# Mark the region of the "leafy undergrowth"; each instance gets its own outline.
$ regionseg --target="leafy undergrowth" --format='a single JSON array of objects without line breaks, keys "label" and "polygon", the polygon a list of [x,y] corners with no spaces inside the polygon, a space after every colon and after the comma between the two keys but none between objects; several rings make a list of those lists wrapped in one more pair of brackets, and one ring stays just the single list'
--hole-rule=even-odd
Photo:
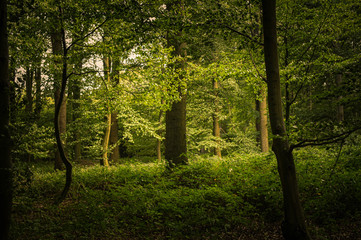
[{"label": "leafy undergrowth", "polygon": [[[44,163],[17,167],[13,212],[12,239],[166,239],[281,239],[280,227],[282,219],[282,194],[277,171],[276,161],[273,155],[252,154],[240,156],[228,157],[222,160],[214,158],[194,158],[189,165],[178,168],[173,171],[166,170],[165,164],[147,163],[133,163],[115,165],[108,168],[97,166],[75,166],[72,186],[68,198],[60,205],[56,207],[53,203],[64,185],[64,172],[52,172],[50,166]],[[357,239],[361,234],[357,224],[361,211],[361,176],[359,167],[344,168],[351,160],[347,158],[334,164],[333,153],[325,150],[315,151],[304,150],[296,153],[297,165],[299,174],[301,199],[304,206],[307,218],[310,222],[310,230],[315,239]]]}]

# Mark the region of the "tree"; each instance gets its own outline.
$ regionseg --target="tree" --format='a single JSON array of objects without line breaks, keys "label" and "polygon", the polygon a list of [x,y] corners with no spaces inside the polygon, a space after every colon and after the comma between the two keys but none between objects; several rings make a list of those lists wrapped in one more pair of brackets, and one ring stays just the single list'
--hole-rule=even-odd
[{"label": "tree", "polygon": [[268,90],[269,115],[273,137],[273,143],[272,148],[276,156],[278,165],[278,169],[282,187],[283,194],[285,219],[282,225],[282,230],[284,238],[288,240],[292,240],[311,239],[307,230],[304,216],[300,201],[295,166],[292,151],[289,144],[282,109],[280,81],[277,44],[276,21],[276,0],[262,0],[263,18],[264,42],[264,52]]},{"label": "tree", "polygon": [[183,40],[182,32],[181,21],[184,9],[184,4],[180,1],[173,4],[169,4],[167,7],[170,11],[174,11],[175,15],[178,19],[178,29],[172,29],[168,30],[167,39],[169,47],[174,47],[174,55],[181,58],[175,64],[175,69],[181,72],[175,80],[175,85],[178,91],[179,99],[173,102],[171,106],[171,109],[166,112],[165,120],[166,124],[165,143],[165,158],[168,162],[171,168],[178,165],[186,164],[188,160],[187,155],[186,132],[186,95],[185,90],[182,86],[182,82],[184,77],[182,72],[185,68],[186,43]]},{"label": "tree", "polygon": [[10,147],[11,141],[9,131],[9,98],[10,94],[9,71],[9,60],[7,28],[7,0],[1,0],[0,3],[0,157],[0,213],[0,239],[6,240],[9,239],[9,233],[12,202],[12,169],[10,153]]},{"label": "tree", "polygon": [[213,136],[217,139],[216,141],[216,145],[214,148],[214,155],[218,156],[220,158],[222,157],[221,153],[220,142],[221,134],[220,130],[219,117],[219,100],[218,96],[219,86],[218,80],[212,79],[213,83],[214,97],[214,103],[215,107],[213,115]]},{"label": "tree", "polygon": [[[51,38],[52,52],[54,55],[55,62],[54,83],[54,89],[55,109],[59,104],[60,108],[59,113],[60,118],[59,119],[59,130],[60,134],[64,134],[66,130],[66,103],[62,101],[60,103],[60,98],[62,98],[61,93],[62,71],[62,67],[61,69],[62,63],[63,50],[62,41],[62,28],[59,17],[55,19],[50,34]],[[63,165],[59,151],[57,148],[55,156],[55,163],[54,168],[57,170],[63,170]]]},{"label": "tree", "polygon": [[257,103],[256,109],[258,110],[259,114],[259,120],[258,122],[260,138],[259,137],[262,152],[268,152],[269,150],[268,134],[267,111],[267,96],[265,87],[261,85],[260,96],[261,100],[256,100],[256,105]]}]

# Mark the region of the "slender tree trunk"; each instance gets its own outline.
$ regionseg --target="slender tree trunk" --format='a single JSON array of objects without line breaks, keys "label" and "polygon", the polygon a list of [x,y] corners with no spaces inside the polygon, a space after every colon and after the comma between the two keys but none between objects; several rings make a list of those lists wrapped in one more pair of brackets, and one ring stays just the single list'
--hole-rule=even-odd
[{"label": "slender tree trunk", "polygon": [[261,151],[264,152],[268,152],[269,150],[268,132],[267,107],[267,96],[266,91],[262,86],[261,91],[261,100],[259,105],[260,121],[259,125],[260,131],[260,139]]},{"label": "slender tree trunk", "polygon": [[[113,147],[112,148],[110,155],[110,160],[114,162],[119,160],[120,156],[119,146],[118,142],[119,138],[119,133],[118,135],[119,128],[118,117],[117,119],[118,114],[116,111],[112,111],[111,116],[111,124],[109,144]],[[113,60],[111,76],[110,82],[111,81],[113,86],[114,86],[118,85],[120,81],[118,69],[120,65],[120,62],[118,58],[116,58]]]},{"label": "slender tree trunk", "polygon": [[288,131],[290,122],[289,123],[290,118],[291,104],[291,99],[289,87],[289,83],[287,81],[285,84],[285,119],[286,131],[287,129]]},{"label": "slender tree trunk", "polygon": [[[26,103],[25,110],[27,114],[27,121],[31,122],[33,121],[33,117],[32,113],[33,109],[33,98],[32,94],[33,86],[33,77],[34,73],[32,69],[29,67],[27,67],[25,75],[26,96]],[[33,157],[31,153],[27,153],[26,156],[27,161],[30,162],[32,158]]]},{"label": "slender tree trunk", "polygon": [[[65,153],[63,143],[61,139],[61,129],[60,125],[62,124],[60,120],[62,119],[66,124],[66,112],[62,113],[62,108],[66,109],[65,92],[68,78],[67,73],[67,60],[68,56],[67,55],[68,49],[66,43],[65,31],[61,21],[60,22],[60,26],[59,30],[61,42],[61,46],[62,52],[61,58],[62,62],[61,75],[60,89],[58,101],[55,108],[55,116],[54,120],[55,134],[57,146],[61,161],[65,165],[66,169],[66,181],[62,192],[58,199],[54,202],[59,205],[65,198],[70,188],[72,180],[72,164],[68,160]],[[58,8],[61,20],[63,18],[63,13],[60,5]],[[64,125],[64,131],[66,125]]]},{"label": "slender tree trunk", "polygon": [[[76,77],[73,78],[73,83],[70,89],[69,90],[71,89],[72,97],[72,101],[73,99],[71,106],[72,107],[71,112],[71,118],[73,123],[75,123],[74,134],[73,138],[74,144],[74,161],[79,161],[81,158],[81,145],[80,140],[81,136],[80,135],[79,128],[77,125],[77,123],[81,116],[80,107],[80,103],[79,103],[81,96],[81,89],[80,84],[81,86],[80,78]],[[79,64],[77,64],[76,68],[78,72],[81,72],[82,68],[82,63],[81,59]]]},{"label": "slender tree trunk", "polygon": [[[162,140],[161,139],[157,139],[157,146],[156,150],[157,154],[157,158],[158,162],[161,162],[162,158],[161,149]],[[160,109],[158,121],[159,125],[159,127],[162,125],[163,111],[161,110]],[[157,132],[158,135],[161,135],[162,134],[162,130],[160,128]],[[163,100],[161,102],[163,105]]]},{"label": "slender tree trunk", "polygon": [[33,70],[28,67],[26,70],[26,111],[29,115],[31,114],[33,109],[32,110],[33,100],[32,94],[33,82],[33,77],[34,73]]},{"label": "slender tree trunk", "polygon": [[[344,108],[342,104],[340,102],[337,107],[337,121],[340,123],[344,121]],[[342,83],[342,76],[341,74],[337,74],[336,77],[336,84],[338,88],[340,88]],[[342,95],[338,96],[338,98],[339,103],[342,99]]]},{"label": "slender tree trunk", "polygon": [[39,65],[35,70],[35,83],[36,87],[35,102],[35,107],[34,112],[37,119],[39,119],[42,106],[41,99],[41,68]]},{"label": "slender tree trunk", "polygon": [[16,63],[14,59],[15,58],[9,58],[9,72],[10,90],[10,122],[11,122],[17,117],[15,117],[17,112],[16,95],[16,81],[15,83],[16,77]]},{"label": "slender tree trunk", "polygon": [[260,138],[261,140],[260,134],[261,136],[260,129],[260,102],[257,98],[255,101],[255,109],[258,114],[258,116],[256,118],[255,126],[257,133],[256,139],[257,143],[261,144],[260,143]]},{"label": "slender tree trunk", "polygon": [[[54,89],[55,109],[59,102],[61,89],[60,89],[62,78],[61,67],[60,67],[62,62],[60,58],[63,54],[62,43],[62,35],[59,29],[54,29],[54,30],[51,34],[52,51],[55,56],[55,62],[56,68],[54,74]],[[66,127],[66,117],[65,118],[65,122],[63,116],[66,116],[66,109],[65,104],[64,106],[63,102],[60,108],[59,119],[59,128],[60,134],[61,134],[65,133]],[[55,157],[55,162],[54,169],[57,170],[63,170],[64,167],[59,151],[58,147],[56,150]]]},{"label": "slender tree trunk", "polygon": [[11,215],[12,201],[12,167],[10,153],[10,146],[11,140],[9,132],[9,116],[10,94],[9,71],[9,58],[7,32],[7,6],[5,0],[0,0],[0,157],[0,229],[0,239],[5,240],[9,240],[9,232]]},{"label": "slender tree trunk", "polygon": [[[64,95],[64,98],[61,104],[59,115],[59,120],[58,118],[59,125],[59,129],[60,135],[61,135],[65,134],[66,130],[66,98]],[[60,149],[57,149],[55,157],[55,170],[63,170],[64,168],[63,162],[60,155],[59,150]],[[54,95],[55,97],[55,105],[59,105],[60,95],[61,94],[60,89],[57,89]],[[63,144],[65,144],[65,142],[66,141],[62,140]]]},{"label": "slender tree trunk", "polygon": [[214,155],[218,156],[219,158],[223,157],[221,155],[220,141],[221,137],[220,130],[220,126],[218,117],[219,113],[219,106],[218,108],[219,103],[219,99],[218,95],[219,85],[218,81],[213,79],[212,82],[213,80],[214,98],[215,96],[214,103],[215,107],[213,117],[213,135],[216,139],[216,147],[214,147]]},{"label": "slender tree trunk", "polygon": [[[107,123],[104,137],[103,142],[103,155],[101,160],[100,165],[105,166],[109,166],[108,155],[108,151],[109,141],[111,125],[111,113],[108,113],[106,117],[107,121]],[[109,107],[108,110],[109,111],[110,111]]]},{"label": "slender tree trunk", "polygon": [[289,145],[287,134],[283,117],[281,96],[277,42],[276,25],[276,0],[262,0],[263,15],[264,45],[265,59],[268,88],[268,98],[270,119],[273,137],[273,144],[272,148],[275,153],[277,159],[278,167],[283,193],[285,218],[282,227],[283,236],[287,240],[301,240],[310,239],[306,226],[303,211],[300,203],[296,171],[292,152]]},{"label": "slender tree trunk", "polygon": [[[110,100],[107,100],[106,105],[107,103],[107,111],[106,120],[107,122],[104,136],[103,143],[103,155],[101,160],[100,163],[103,166],[109,166],[108,155],[109,140],[110,136],[111,126],[111,117]],[[106,57],[103,62],[104,68],[104,75],[107,80],[107,83],[106,81],[107,86],[106,87],[110,85],[110,58],[108,57]]]}]

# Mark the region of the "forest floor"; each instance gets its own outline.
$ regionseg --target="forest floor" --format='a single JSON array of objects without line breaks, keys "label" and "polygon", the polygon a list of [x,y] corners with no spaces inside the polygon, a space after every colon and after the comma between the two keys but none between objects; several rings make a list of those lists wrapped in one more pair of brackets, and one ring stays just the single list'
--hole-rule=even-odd
[{"label": "forest floor", "polygon": [[[116,164],[108,168],[98,166],[98,162],[85,161],[74,165],[74,175],[71,190],[64,202],[57,206],[53,202],[60,193],[64,183],[64,171],[53,172],[51,163],[45,162],[26,164],[17,167],[13,211],[13,224],[11,230],[12,239],[44,240],[77,239],[111,240],[154,239],[224,239],[265,240],[282,239],[281,231],[282,211],[282,194],[278,179],[276,161],[272,155],[253,154],[237,158],[218,160],[211,158],[199,159],[182,168],[170,172],[165,171],[164,164],[154,163],[143,163],[132,160],[131,163]],[[322,180],[329,172],[324,170],[335,165],[331,161],[328,166],[324,160],[298,163],[301,196],[311,234],[315,240],[354,240],[361,239],[360,202],[360,191],[361,173],[359,169],[341,173],[324,185]]]}]

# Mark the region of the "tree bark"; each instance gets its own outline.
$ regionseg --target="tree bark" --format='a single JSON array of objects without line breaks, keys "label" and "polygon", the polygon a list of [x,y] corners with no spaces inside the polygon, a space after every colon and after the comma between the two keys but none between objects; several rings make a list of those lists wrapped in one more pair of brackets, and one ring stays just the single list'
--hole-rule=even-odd
[{"label": "tree bark", "polygon": [[[62,62],[61,59],[62,54],[63,56],[62,39],[62,35],[60,30],[55,28],[52,32],[51,35],[52,51],[55,57],[55,61],[54,84],[54,89],[55,109],[57,105],[58,105],[60,97],[60,89],[62,78],[61,67],[60,67]],[[59,119],[59,128],[60,134],[61,134],[65,133],[66,127],[66,122],[62,116],[66,115],[66,107],[62,104],[60,108]],[[55,154],[55,162],[54,169],[57,170],[63,170],[64,166],[60,155],[59,150],[57,147]]]},{"label": "tree bark", "polygon": [[218,81],[213,79],[212,82],[213,80],[214,98],[215,96],[214,102],[215,110],[214,108],[213,119],[213,135],[216,139],[216,147],[214,147],[214,155],[219,157],[219,158],[223,157],[221,155],[220,141],[221,137],[220,130],[220,126],[218,117],[219,113],[219,106],[218,108],[219,102],[218,92],[219,86]]},{"label": "tree bark", "polygon": [[[81,147],[80,138],[81,138],[78,125],[77,124],[78,119],[81,117],[80,107],[80,103],[79,103],[81,96],[81,89],[80,84],[81,86],[80,78],[78,77],[74,77],[73,80],[71,87],[69,85],[69,90],[71,90],[72,96],[71,112],[71,116],[72,122],[75,122],[74,134],[73,138],[74,144],[74,161],[79,161],[81,158]],[[80,73],[82,69],[82,60],[80,60],[80,63],[76,65],[76,70]]]},{"label": "tree bark", "polygon": [[17,110],[16,95],[16,85],[17,85],[15,81],[16,79],[16,62],[13,57],[9,57],[9,72],[10,90],[10,122],[11,122],[15,119],[16,119]]},{"label": "tree bark", "polygon": [[38,119],[39,119],[42,106],[41,99],[41,68],[39,65],[35,70],[35,85],[36,89],[35,98],[35,107],[34,112],[37,120]]},{"label": "tree bark", "polygon": [[6,0],[0,0],[0,157],[1,155],[0,162],[0,239],[5,240],[9,240],[9,234],[12,203],[12,167],[10,154],[11,140],[9,132],[10,83],[9,82],[9,59],[7,25],[7,9]]},{"label": "tree bark", "polygon": [[[59,125],[59,131],[60,135],[62,135],[66,133],[66,108],[67,110],[66,103],[66,96],[64,96],[62,101],[61,103],[58,121]],[[55,157],[55,167],[54,165],[55,170],[63,170],[64,168],[63,162],[60,154],[59,149],[57,149]],[[58,105],[60,101],[60,97],[61,93],[60,89],[57,89],[55,92],[54,97],[55,95],[55,103],[56,107]],[[62,143],[65,144],[65,140],[62,140]]]},{"label": "tree bark", "polygon": [[[120,157],[119,144],[118,142],[119,138],[119,133],[118,135],[119,128],[118,117],[117,119],[118,114],[116,111],[112,111],[111,116],[111,127],[110,132],[109,143],[112,147],[112,149],[110,155],[110,160],[113,161],[118,161]],[[118,85],[120,81],[119,76],[118,67],[119,69],[120,62],[118,58],[114,58],[112,66],[111,79],[112,85],[114,86]]]},{"label": "tree bark", "polygon": [[[165,145],[165,158],[168,162],[170,168],[183,164],[187,164],[188,160],[187,156],[186,135],[186,95],[182,93],[181,87],[178,87],[178,93],[180,97],[180,100],[172,103],[170,110],[166,111],[165,122],[166,122]],[[181,49],[180,45],[174,44],[176,48],[175,55],[180,55]]]},{"label": "tree bark", "polygon": [[29,115],[31,114],[33,109],[32,110],[33,100],[32,94],[33,82],[33,77],[34,73],[33,70],[28,67],[26,70],[26,111]]},{"label": "tree bark", "polygon": [[281,96],[278,53],[277,46],[276,19],[276,0],[262,0],[263,16],[264,44],[264,49],[268,90],[268,97],[270,121],[273,135],[273,143],[272,148],[276,155],[283,194],[285,219],[282,225],[282,231],[283,235],[286,240],[298,240],[311,239],[306,227],[303,211],[300,203],[296,171],[292,152],[289,145],[286,129],[283,117]]},{"label": "tree bark", "polygon": [[[63,15],[61,6],[58,6],[58,13],[54,13],[53,25],[50,31],[50,35],[53,55],[54,55],[54,68],[55,66],[54,75],[54,88],[55,110],[54,124],[57,149],[56,157],[59,157],[60,161],[56,159],[54,168],[58,169],[64,165],[66,168],[66,181],[62,192],[58,199],[54,202],[59,205],[65,198],[70,188],[72,180],[72,164],[68,160],[65,153],[63,142],[61,138],[62,131],[65,132],[66,128],[66,107],[65,95],[67,82],[68,78],[67,73],[67,55],[68,49],[66,45],[66,41],[65,32],[62,21]],[[60,162],[62,163],[60,166]]]},{"label": "tree bark", "polygon": [[255,127],[257,132],[256,139],[257,143],[261,144],[260,143],[260,138],[261,140],[260,135],[261,135],[260,132],[260,102],[257,98],[255,101],[255,109],[258,114],[257,118],[256,116]]},{"label": "tree bark", "polygon": [[268,130],[267,109],[267,96],[266,91],[263,86],[261,89],[261,100],[259,106],[260,122],[259,120],[260,137],[260,141],[261,151],[264,152],[269,152]]},{"label": "tree bark", "polygon": [[[108,155],[109,140],[110,136],[111,124],[111,113],[110,104],[109,100],[106,100],[107,109],[106,122],[106,127],[104,136],[103,141],[103,154],[102,158],[100,162],[100,165],[105,166],[109,166]],[[106,57],[103,62],[104,70],[104,76],[107,80],[105,84],[107,85],[105,86],[106,88],[109,84],[110,86],[110,58],[108,57]]]},{"label": "tree bark", "polygon": [[120,157],[119,146],[118,142],[119,138],[118,131],[118,125],[117,112],[112,112],[111,115],[111,127],[110,131],[109,144],[112,146],[112,150],[110,154],[110,160],[114,162],[114,161],[118,161]]},{"label": "tree bark", "polygon": [[[161,139],[157,139],[157,146],[156,150],[157,154],[157,158],[158,162],[161,162],[162,158],[161,147],[162,140]],[[162,123],[163,113],[162,109],[161,111],[160,109],[158,121],[159,125],[159,127],[161,127]],[[158,135],[161,135],[162,134],[162,130],[160,129],[157,132]],[[163,105],[163,100],[161,102]]]},{"label": "tree bark", "polygon": [[[188,163],[187,153],[186,134],[186,94],[182,92],[181,85],[181,81],[183,81],[183,77],[181,72],[177,80],[180,81],[176,84],[180,100],[172,103],[170,110],[166,111],[165,122],[166,122],[165,145],[165,158],[168,162],[168,166],[171,168]],[[185,57],[186,55],[185,47],[186,43],[182,41],[182,29],[179,29],[177,34],[172,35],[168,34],[167,38],[168,46],[173,46],[174,50],[173,54],[176,56]],[[167,7],[171,10],[177,8],[178,12],[182,12],[184,7],[184,3],[179,2],[181,1],[177,1]],[[175,64],[175,68],[181,71],[185,68],[185,60],[178,60]],[[176,13],[181,15],[184,13]]]}]

